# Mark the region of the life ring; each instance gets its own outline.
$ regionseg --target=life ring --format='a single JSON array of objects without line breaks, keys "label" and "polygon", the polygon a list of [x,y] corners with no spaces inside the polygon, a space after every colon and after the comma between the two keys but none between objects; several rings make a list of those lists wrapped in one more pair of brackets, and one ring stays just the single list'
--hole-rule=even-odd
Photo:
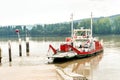
[{"label": "life ring", "polygon": [[69,37],[67,37],[66,40],[66,42],[71,42],[73,40]]}]

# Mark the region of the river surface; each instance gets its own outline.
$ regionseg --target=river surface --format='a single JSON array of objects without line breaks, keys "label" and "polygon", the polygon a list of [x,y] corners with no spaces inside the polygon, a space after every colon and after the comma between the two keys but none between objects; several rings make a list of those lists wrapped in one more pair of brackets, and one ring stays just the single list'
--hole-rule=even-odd
[{"label": "river surface", "polygon": [[[64,71],[70,73],[74,73],[78,74],[83,75],[89,79],[90,80],[119,80],[120,78],[120,36],[118,35],[110,35],[108,36],[101,36],[98,38],[103,39],[104,45],[104,52],[100,53],[99,55],[87,58],[74,60],[69,61],[61,63],[57,63],[53,64],[51,64],[61,68]],[[24,39],[22,39],[22,57],[19,57],[19,44],[17,39],[11,38],[0,38],[0,46],[2,50],[2,63],[0,67],[13,66],[35,66],[44,64],[49,65],[47,57],[46,57],[48,52],[49,44],[51,44],[55,47],[59,47],[60,43],[64,42],[65,38],[61,37],[43,37],[37,38],[33,37],[35,38],[30,38],[29,45],[30,43],[30,52],[28,53],[26,53],[26,44]],[[9,62],[8,45],[8,40],[11,40],[12,62]]]}]

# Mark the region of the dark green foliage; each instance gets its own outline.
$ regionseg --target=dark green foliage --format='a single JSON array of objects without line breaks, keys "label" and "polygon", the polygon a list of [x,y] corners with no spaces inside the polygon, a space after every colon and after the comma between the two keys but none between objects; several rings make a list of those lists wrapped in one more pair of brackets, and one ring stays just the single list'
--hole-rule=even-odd
[{"label": "dark green foliage", "polygon": [[[20,31],[20,35],[23,36],[27,36],[25,35],[29,33],[29,35],[34,36],[70,36],[71,34],[71,24],[70,22],[66,22],[64,23],[48,24],[42,25],[38,24],[40,25],[33,25],[31,29],[27,29],[28,27],[20,25],[14,26],[1,26],[0,29],[0,36],[6,37],[17,36],[17,34],[15,32],[16,29],[19,29]],[[107,35],[108,34],[120,34],[120,15],[115,15],[117,16],[113,15],[115,16],[107,17],[93,18],[93,34]],[[90,28],[91,22],[89,17],[88,19],[76,20],[74,22],[74,29],[76,29],[82,27],[86,28]]]},{"label": "dark green foliage", "polygon": [[113,27],[113,33],[116,34],[120,34],[120,16],[116,17],[115,16],[113,23],[114,24]]}]

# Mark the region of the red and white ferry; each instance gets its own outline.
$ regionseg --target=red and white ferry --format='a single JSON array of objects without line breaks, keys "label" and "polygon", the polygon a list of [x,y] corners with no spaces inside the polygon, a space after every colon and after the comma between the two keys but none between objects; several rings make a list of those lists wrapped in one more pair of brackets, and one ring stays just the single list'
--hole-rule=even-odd
[{"label": "red and white ferry", "polygon": [[[60,59],[58,60],[63,60],[63,58],[67,59],[75,57],[80,58],[91,56],[92,56],[98,53],[99,52],[103,51],[103,40],[100,40],[99,42],[98,38],[92,36],[92,14],[91,17],[91,29],[83,29],[85,28],[77,29],[73,29],[73,19],[71,22],[71,37],[66,38],[66,41],[64,43],[60,44],[60,45],[59,49],[54,48],[50,43],[48,53],[48,59],[52,59],[54,61]],[[50,53],[50,51],[51,49],[53,53]]]}]

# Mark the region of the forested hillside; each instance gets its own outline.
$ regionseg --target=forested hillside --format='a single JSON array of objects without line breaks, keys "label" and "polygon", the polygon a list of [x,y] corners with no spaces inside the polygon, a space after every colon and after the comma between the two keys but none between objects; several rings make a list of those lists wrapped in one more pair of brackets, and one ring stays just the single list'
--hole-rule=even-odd
[{"label": "forested hillside", "polygon": [[[25,36],[26,34],[26,33],[30,35],[31,36],[70,36],[71,32],[71,23],[69,22],[62,22],[64,23],[49,24],[45,24],[43,25],[39,24],[35,25],[31,25],[30,29],[29,30],[29,26],[23,25],[5,26],[1,26],[0,29],[0,36],[2,37],[6,37],[17,36],[15,32],[16,29],[19,29],[20,30],[20,34],[21,36]],[[120,14],[118,15],[116,15],[107,17],[93,18],[93,34],[105,35],[106,33],[106,35],[113,34],[118,34],[116,35],[120,34]],[[78,28],[82,27],[86,28],[90,28],[90,18],[86,18],[88,19],[75,20],[74,23],[74,28]]]}]

